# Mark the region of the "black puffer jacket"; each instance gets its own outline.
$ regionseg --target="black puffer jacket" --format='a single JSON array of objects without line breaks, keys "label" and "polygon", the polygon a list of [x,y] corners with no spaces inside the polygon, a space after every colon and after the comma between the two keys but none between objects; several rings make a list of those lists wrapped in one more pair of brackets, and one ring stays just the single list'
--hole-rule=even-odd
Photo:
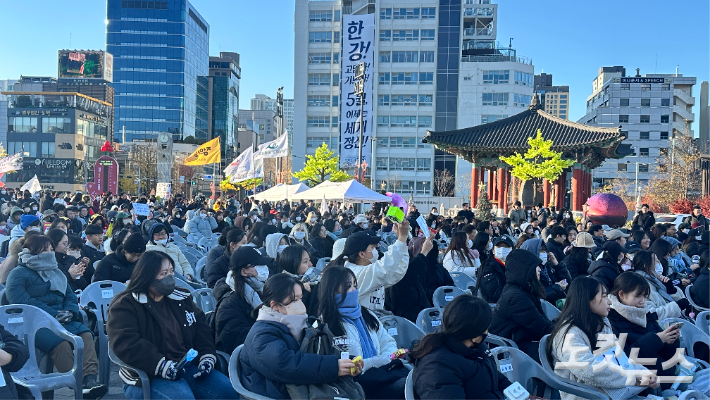
[{"label": "black puffer jacket", "polygon": [[403,278],[397,283],[391,287],[385,289],[385,308],[397,316],[403,317],[411,321],[415,322],[420,311],[431,306],[431,302],[427,299],[425,290],[421,283],[426,275],[427,263],[426,258],[421,253],[415,257],[410,259],[407,271]]},{"label": "black puffer jacket", "polygon": [[488,349],[485,343],[479,345],[471,349],[465,346],[458,340],[450,338],[444,340],[442,346],[418,360],[412,360],[415,364],[413,375],[414,389],[421,399],[504,399],[503,390],[511,384],[498,369],[493,358],[487,353]]},{"label": "black puffer jacket", "polygon": [[605,284],[609,292],[613,289],[615,279],[619,276],[621,272],[619,267],[615,266],[604,260],[597,260],[592,262],[588,270],[588,274]]},{"label": "black puffer jacket", "polygon": [[229,271],[230,263],[230,256],[223,252],[222,256],[218,257],[215,262],[210,265],[206,265],[207,270],[206,279],[208,287],[213,288],[218,280],[226,277]]},{"label": "black puffer jacket", "polygon": [[645,213],[641,212],[638,213],[633,220],[632,225],[632,231],[643,230],[648,232],[655,223],[655,217],[653,212],[649,210],[649,211]]},{"label": "black puffer jacket", "polygon": [[483,299],[489,303],[497,303],[502,293],[506,281],[505,272],[505,265],[494,257],[489,257],[481,267],[481,271],[477,282],[477,286]]},{"label": "black puffer jacket", "polygon": [[690,290],[693,301],[699,306],[704,308],[710,307],[710,270],[707,268],[700,268],[695,282]]},{"label": "black puffer jacket", "polygon": [[130,278],[136,263],[131,263],[126,260],[122,249],[120,245],[116,252],[110,254],[103,258],[99,263],[93,277],[93,282],[108,280],[124,283],[126,283]]},{"label": "black puffer jacket", "polygon": [[[73,291],[79,289],[83,290],[90,284],[90,280],[87,281],[86,276],[80,276],[76,279],[72,278],[68,271],[70,267],[74,264],[78,263],[78,260],[74,257],[63,253],[55,252],[55,258],[57,262],[59,268],[64,274],[67,278],[67,281]],[[90,268],[93,270],[91,267],[87,266],[87,272]]]},{"label": "black puffer jacket", "polygon": [[539,294],[533,293],[533,289],[529,283],[536,273],[536,267],[542,262],[537,256],[526,250],[516,249],[511,252],[506,260],[506,283],[494,310],[493,317],[489,332],[515,341],[519,348],[537,360],[537,342],[545,335],[551,333],[553,324],[545,315],[542,309]]},{"label": "black puffer jacket", "polygon": [[5,383],[0,389],[0,399],[17,399],[18,395],[16,386],[10,373],[19,371],[29,359],[29,351],[26,345],[12,334],[6,330],[0,324],[0,339],[4,345],[3,350],[7,352],[13,357],[9,364],[2,366],[2,372]]},{"label": "black puffer jacket", "polygon": [[243,344],[250,329],[257,320],[251,316],[252,307],[244,298],[240,298],[225,281],[225,277],[218,280],[214,286],[213,293],[218,302],[214,317],[213,326],[215,334],[216,349],[231,354],[239,345]]}]

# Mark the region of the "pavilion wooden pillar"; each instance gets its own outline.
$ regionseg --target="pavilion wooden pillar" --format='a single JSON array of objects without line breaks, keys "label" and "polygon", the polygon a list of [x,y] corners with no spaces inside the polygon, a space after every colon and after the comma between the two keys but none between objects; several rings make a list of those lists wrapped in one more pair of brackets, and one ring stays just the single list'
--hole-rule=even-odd
[{"label": "pavilion wooden pillar", "polygon": [[510,209],[510,205],[514,202],[514,199],[510,199],[510,196],[511,198],[513,192],[512,187],[512,178],[510,170],[506,170],[506,186],[505,197],[506,199],[505,206],[504,210],[506,214],[507,215]]},{"label": "pavilion wooden pillar", "polygon": [[489,200],[493,200],[494,199],[493,194],[494,182],[493,173],[493,169],[488,169],[487,193],[487,195]]},{"label": "pavilion wooden pillar", "polygon": [[562,172],[561,174],[555,182],[556,204],[556,209],[559,210],[564,207],[564,201],[566,193],[566,172]]},{"label": "pavilion wooden pillar", "polygon": [[474,163],[472,167],[471,188],[471,208],[476,208],[477,206],[479,189],[480,179],[480,168],[477,168]]},{"label": "pavilion wooden pillar", "polygon": [[499,168],[497,172],[498,184],[497,196],[498,202],[498,208],[504,212],[507,204],[507,200],[505,195],[506,191],[506,177],[507,175],[505,169]]},{"label": "pavilion wooden pillar", "polygon": [[573,167],[572,176],[572,202],[571,207],[573,211],[582,211],[582,200],[583,195],[582,190],[583,190],[582,179],[582,171],[577,167]]},{"label": "pavilion wooden pillar", "polygon": [[548,207],[550,202],[550,183],[547,179],[543,179],[543,205],[544,207]]}]

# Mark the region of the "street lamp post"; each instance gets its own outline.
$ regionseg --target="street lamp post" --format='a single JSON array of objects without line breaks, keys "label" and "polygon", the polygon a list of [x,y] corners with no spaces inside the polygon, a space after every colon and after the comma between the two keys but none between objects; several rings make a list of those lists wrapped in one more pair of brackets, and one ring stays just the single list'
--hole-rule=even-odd
[{"label": "street lamp post", "polygon": [[354,94],[359,97],[360,105],[359,121],[358,157],[357,165],[358,177],[358,181],[362,183],[364,176],[364,167],[362,162],[364,141],[363,122],[363,118],[365,95],[365,75],[366,65],[365,62],[355,65],[354,80]]}]

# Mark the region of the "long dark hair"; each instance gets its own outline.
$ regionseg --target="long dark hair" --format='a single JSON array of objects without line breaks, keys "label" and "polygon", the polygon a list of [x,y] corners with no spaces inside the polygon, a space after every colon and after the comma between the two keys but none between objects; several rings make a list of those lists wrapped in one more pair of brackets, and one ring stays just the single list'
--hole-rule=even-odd
[{"label": "long dark hair", "polygon": [[665,257],[672,251],[673,247],[670,242],[663,239],[657,238],[651,245],[649,249],[652,252],[656,254],[656,256],[663,267],[663,274],[667,276],[669,266],[668,261]]},{"label": "long dark hair", "polygon": [[255,318],[258,314],[258,310],[262,307],[270,307],[271,301],[286,305],[295,300],[295,285],[299,285],[303,290],[303,285],[300,281],[288,274],[282,273],[278,273],[270,276],[265,282],[263,292],[261,296],[262,304],[260,305],[252,311],[252,314]]},{"label": "long dark hair", "polygon": [[31,255],[37,255],[45,251],[48,247],[52,246],[52,240],[48,237],[43,235],[37,234],[31,235],[25,235],[24,239],[23,248],[27,248],[30,252]]},{"label": "long dark hair", "polygon": [[286,247],[280,254],[278,258],[278,271],[285,271],[298,276],[298,268],[301,263],[304,250],[306,252],[307,252],[305,248],[300,245],[294,244]]},{"label": "long dark hair", "polygon": [[416,345],[413,351],[409,353],[410,359],[417,360],[422,358],[442,346],[447,338],[451,338],[461,341],[468,339],[472,339],[476,333],[482,334],[489,328],[492,318],[492,311],[490,305],[480,298],[467,294],[458,296],[445,307],[442,318],[442,328],[441,332],[428,334]]},{"label": "long dark hair", "polygon": [[488,252],[487,246],[490,240],[490,235],[484,232],[479,232],[474,236],[472,249],[478,250],[480,255],[482,255]]},{"label": "long dark hair", "polygon": [[622,292],[626,294],[630,294],[637,290],[638,290],[640,295],[647,297],[650,295],[651,291],[650,286],[647,280],[638,274],[631,271],[626,271],[618,276],[615,280],[611,294],[618,298],[619,293]]},{"label": "long dark hair", "polygon": [[582,268],[576,268],[580,273],[585,274],[589,267],[590,263],[588,255],[589,255],[589,249],[585,247],[572,247],[568,253],[567,257],[568,259],[566,263],[568,265],[576,265],[574,266],[582,265]]},{"label": "long dark hair", "polygon": [[174,263],[171,257],[166,253],[158,251],[147,251],[142,254],[135,266],[126,289],[122,294],[135,293],[140,293],[147,294],[151,285],[155,280],[162,267],[163,260],[168,260],[174,269]]},{"label": "long dark hair", "polygon": [[52,241],[52,245],[55,249],[55,252],[57,246],[64,236],[68,236],[65,232],[60,229],[51,229],[47,232],[46,236]]},{"label": "long dark hair", "polygon": [[[234,230],[237,230],[243,233],[243,232],[240,228],[232,226],[230,227],[228,226],[222,230],[222,234],[220,236],[218,240],[218,245],[223,247],[228,245],[229,244],[228,237],[230,232]],[[240,238],[237,242],[241,240]]]},{"label": "long dark hair", "polygon": [[268,225],[262,221],[256,221],[252,226],[248,233],[247,238],[247,242],[256,244],[257,248],[262,246],[263,238],[258,238],[262,227]]},{"label": "long dark hair", "polygon": [[653,255],[654,253],[648,250],[641,250],[636,253],[634,257],[632,262],[632,266],[634,271],[642,271],[650,275],[650,276],[654,276],[655,264],[653,260]]},{"label": "long dark hair", "polygon": [[[573,325],[582,330],[589,340],[592,349],[596,349],[597,335],[603,328],[604,319],[600,316],[592,312],[590,308],[590,303],[601,290],[603,296],[606,291],[605,285],[600,281],[595,278],[586,276],[579,276],[573,280],[568,289],[565,305],[557,319],[547,344],[547,353],[551,352],[554,339],[559,333],[565,335]],[[567,326],[564,333],[561,331]]]},{"label": "long dark hair", "polygon": [[[324,273],[319,285],[319,300],[318,313],[334,335],[339,336],[345,335],[345,331],[340,313],[338,307],[344,302],[350,281],[357,285],[357,280],[353,271],[345,267],[336,266],[327,269]],[[378,331],[380,326],[378,319],[369,312],[365,307],[361,307],[361,313],[367,327],[372,330]],[[340,303],[335,303],[335,296],[338,292],[343,295]]]},{"label": "long dark hair", "polygon": [[468,261],[472,267],[474,262],[467,245],[468,236],[464,231],[459,231],[453,233],[448,247],[445,252],[444,256],[450,252],[454,253],[452,255],[458,255],[461,261]]}]

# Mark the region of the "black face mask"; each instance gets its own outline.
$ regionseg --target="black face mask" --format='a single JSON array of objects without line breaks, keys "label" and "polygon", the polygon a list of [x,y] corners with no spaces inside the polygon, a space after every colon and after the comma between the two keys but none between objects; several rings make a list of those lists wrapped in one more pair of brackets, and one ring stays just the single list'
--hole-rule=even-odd
[{"label": "black face mask", "polygon": [[391,232],[393,227],[391,226],[393,225],[385,225],[387,226],[382,226],[382,231],[385,232]]},{"label": "black face mask", "polygon": [[169,275],[161,279],[157,279],[152,283],[151,287],[154,288],[157,293],[163,296],[166,296],[172,293],[175,289],[175,279],[173,275]]},{"label": "black face mask", "polygon": [[480,343],[473,343],[473,348],[475,348],[479,346],[484,343],[488,335],[489,334],[485,333],[481,335],[482,337],[482,339]]}]

